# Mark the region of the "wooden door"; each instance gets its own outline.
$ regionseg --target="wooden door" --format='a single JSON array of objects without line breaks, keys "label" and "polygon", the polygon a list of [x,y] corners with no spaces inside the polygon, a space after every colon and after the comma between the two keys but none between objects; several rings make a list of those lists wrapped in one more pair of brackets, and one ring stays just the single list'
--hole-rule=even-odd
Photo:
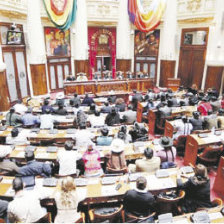
[{"label": "wooden door", "polygon": [[10,102],[12,103],[19,99],[22,99],[31,95],[30,94],[28,79],[26,67],[26,64],[25,49],[23,48],[8,47],[3,49],[3,57],[4,61],[6,64],[6,75],[9,93],[10,98]]},{"label": "wooden door", "polygon": [[205,61],[207,45],[208,37],[208,28],[195,28],[193,29],[183,29],[182,34],[180,53],[179,61],[178,76],[181,80],[181,85],[188,87],[192,86],[192,84],[196,84],[200,90],[201,86],[203,77]]}]

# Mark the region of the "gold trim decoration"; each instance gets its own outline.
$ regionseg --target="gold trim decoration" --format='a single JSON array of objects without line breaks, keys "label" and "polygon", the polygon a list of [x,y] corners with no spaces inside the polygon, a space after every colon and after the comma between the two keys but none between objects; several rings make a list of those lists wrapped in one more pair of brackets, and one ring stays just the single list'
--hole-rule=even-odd
[{"label": "gold trim decoration", "polygon": [[0,12],[0,13],[2,16],[7,17],[11,19],[13,18],[14,20],[14,18],[19,19],[26,19],[27,17],[28,16],[24,13],[12,11],[5,10],[1,9]]},{"label": "gold trim decoration", "polygon": [[179,24],[180,23],[186,24],[189,23],[193,24],[204,23],[208,23],[213,21],[214,17],[201,17],[197,18],[193,18],[183,19],[179,19],[177,20]]},{"label": "gold trim decoration", "polygon": [[188,0],[187,7],[188,10],[193,11],[198,11],[196,10],[200,9],[201,5],[201,0]]}]

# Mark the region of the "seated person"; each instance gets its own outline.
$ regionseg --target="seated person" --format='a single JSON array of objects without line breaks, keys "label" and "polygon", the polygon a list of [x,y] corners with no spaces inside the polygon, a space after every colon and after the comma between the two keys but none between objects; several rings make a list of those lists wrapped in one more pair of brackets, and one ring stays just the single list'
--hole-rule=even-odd
[{"label": "seated person", "polygon": [[133,79],[134,77],[131,71],[127,71],[129,72],[126,72],[128,80],[129,79]]},{"label": "seated person", "polygon": [[0,218],[5,219],[3,220],[7,220],[7,216],[8,204],[9,202],[5,200],[1,200],[0,198]]},{"label": "seated person", "polygon": [[176,107],[180,106],[178,102],[177,103],[177,98],[175,97],[171,97],[168,101],[168,107]]},{"label": "seated person", "polygon": [[14,174],[14,176],[17,172],[18,174],[19,168],[14,162],[13,162],[9,160],[9,156],[12,150],[10,150],[6,145],[6,147],[0,150],[0,171],[6,171],[10,173],[10,174]]},{"label": "seated person", "polygon": [[22,122],[21,117],[21,116],[16,113],[15,114],[15,110],[16,109],[12,108],[10,110],[6,115],[6,125],[9,126],[20,126]]},{"label": "seated person", "polygon": [[47,109],[50,110],[50,113],[53,113],[54,111],[53,107],[50,105],[49,106],[49,102],[46,98],[44,101],[44,104],[41,109],[42,109],[42,114],[45,114]]},{"label": "seated person", "polygon": [[[155,200],[154,196],[148,191],[147,190],[146,185],[147,187],[147,182],[146,178],[142,176],[143,177],[138,177],[136,181],[136,189],[126,191],[123,201],[124,206],[125,214],[129,213],[130,214],[138,217],[142,216],[145,217],[150,215],[153,211]],[[153,217],[152,219],[146,221],[145,219],[144,222],[153,222]]]},{"label": "seated person", "polygon": [[60,103],[58,106],[58,108],[55,112],[55,114],[60,115],[67,115],[68,113],[66,109],[65,110],[64,105]]},{"label": "seated person", "polygon": [[113,139],[113,138],[108,136],[109,130],[107,127],[105,127],[101,129],[101,132],[102,136],[97,137],[96,141],[97,145],[103,146],[107,146],[111,145],[111,143]]},{"label": "seated person", "polygon": [[57,210],[57,214],[54,221],[56,223],[71,223],[75,222],[80,219],[81,215],[77,212],[78,208],[78,203],[83,199],[81,195],[77,193],[74,179],[69,176],[61,180],[60,189],[55,195],[55,199]]},{"label": "seated person", "polygon": [[12,107],[14,108],[16,113],[22,115],[27,111],[27,107],[23,104],[21,100],[16,101],[18,102]]},{"label": "seated person", "polygon": [[53,115],[51,114],[49,113],[51,113],[49,108],[48,108],[45,110],[45,114],[41,115],[40,118],[40,129],[50,129],[52,130],[54,126],[54,123],[58,122],[57,121]]},{"label": "seated person", "polygon": [[172,110],[170,107],[168,107],[166,102],[164,102],[158,110],[160,114],[160,118],[166,118],[171,116]]},{"label": "seated person", "polygon": [[188,87],[188,92],[190,92],[194,94],[195,96],[197,94],[198,90],[198,88],[196,84],[192,84],[192,85],[189,89]]},{"label": "seated person", "polygon": [[203,130],[203,122],[201,118],[200,117],[200,112],[195,111],[191,114],[193,114],[193,118],[191,120],[190,118],[190,123],[191,123],[193,127],[193,131],[198,130]]},{"label": "seated person", "polygon": [[182,201],[182,207],[181,205],[182,210],[184,213],[195,212],[197,208],[204,207],[208,208],[212,207],[210,200],[210,182],[209,178],[207,174],[207,169],[204,165],[200,164],[198,164],[195,168],[195,176],[191,177],[187,181],[183,183],[179,173],[177,176],[177,185],[178,189],[183,189],[185,192],[185,197]]},{"label": "seated person", "polygon": [[73,142],[71,141],[66,141],[65,144],[64,149],[65,147],[65,151],[61,150],[57,153],[57,159],[59,163],[59,175],[65,176],[67,175],[76,174],[76,161],[81,159],[82,157],[82,155],[73,149]]},{"label": "seated person", "polygon": [[7,136],[6,139],[6,144],[11,145],[24,145],[29,144],[29,140],[28,142],[27,137],[21,134],[19,134],[19,129],[17,128],[13,128],[11,132],[11,136]]},{"label": "seated person", "polygon": [[78,148],[81,147],[85,148],[86,147],[90,144],[93,144],[92,140],[95,136],[94,134],[89,131],[91,130],[86,129],[86,126],[85,125],[81,125],[75,134],[73,138],[74,139],[76,143],[76,147]]},{"label": "seated person", "polygon": [[125,78],[123,76],[123,72],[122,71],[118,71],[117,74],[117,79],[123,80],[121,79]]},{"label": "seated person", "polygon": [[122,125],[119,130],[118,135],[117,133],[117,137],[120,132],[122,132],[124,133],[123,141],[124,139],[125,144],[127,144],[131,142],[132,142],[132,138],[130,134],[128,133],[127,132],[127,126],[126,125]]},{"label": "seated person", "polygon": [[218,111],[221,107],[221,101],[217,100],[219,99],[214,96],[211,97],[211,102],[210,103],[212,107],[213,111],[214,112],[218,112]]},{"label": "seated person", "polygon": [[206,97],[205,96],[199,104],[197,108],[197,109],[201,114],[202,116],[206,116],[208,115],[208,111],[212,111],[212,107],[209,101],[208,103],[208,100],[210,100]]},{"label": "seated person", "polygon": [[28,109],[22,117],[23,126],[34,126],[40,123],[40,121],[38,117],[38,116],[33,115],[32,113],[32,109],[30,106]]},{"label": "seated person", "polygon": [[27,163],[27,164],[21,167],[20,166],[19,173],[20,175],[25,176],[39,176],[39,175],[43,177],[47,177],[51,176],[51,170],[52,172],[51,164],[48,162],[40,162],[35,160],[34,152],[32,151],[26,151],[25,154],[25,159]]},{"label": "seated person", "polygon": [[176,131],[176,132],[173,137],[174,139],[178,139],[179,136],[183,135],[185,136],[190,135],[193,129],[193,127],[191,123],[190,123],[188,118],[186,116],[182,116],[182,120],[178,122],[178,123],[174,125],[174,127]]},{"label": "seated person", "polygon": [[14,198],[8,205],[8,219],[10,223],[42,223],[47,222],[47,218],[44,217],[48,214],[45,208],[41,207],[40,200],[46,198],[46,195],[42,195],[37,191],[25,191],[22,179],[23,178],[17,177],[13,180],[12,185],[12,187],[15,192],[15,194]]},{"label": "seated person", "polygon": [[153,156],[153,150],[151,148],[147,147],[144,151],[145,158],[136,160],[135,162],[135,166],[134,164],[130,164],[128,167],[130,172],[154,172],[160,168],[161,161],[159,157]]},{"label": "seated person", "polygon": [[75,81],[75,78],[70,72],[66,78],[66,81]]},{"label": "seated person", "polygon": [[148,99],[154,100],[156,98],[156,94],[154,93],[152,89],[148,89],[147,94],[145,96],[145,100],[150,100]]},{"label": "seated person", "polygon": [[103,171],[101,167],[101,165],[100,152],[98,150],[94,149],[92,144],[89,144],[88,147],[87,151],[84,153],[82,158],[85,165],[85,176],[88,177],[94,177],[103,175]]},{"label": "seated person", "polygon": [[110,113],[111,111],[111,107],[109,106],[109,102],[105,102],[103,107],[101,109],[101,113]]},{"label": "seated person", "polygon": [[78,127],[82,126],[86,126],[88,116],[87,118],[87,116],[84,111],[80,110],[82,109],[77,108],[76,123],[76,125],[80,126]]},{"label": "seated person", "polygon": [[130,134],[132,138],[132,142],[133,142],[145,139],[146,137],[147,139],[147,131],[143,124],[135,122],[134,125],[133,129],[129,131],[129,135]]},{"label": "seated person", "polygon": [[111,108],[111,113],[110,113],[106,116],[105,123],[106,124],[109,126],[112,126],[116,124],[120,124],[120,115],[116,112],[116,108],[114,107]]},{"label": "seated person", "polygon": [[91,97],[90,98],[88,94],[86,94],[82,102],[82,105],[85,105],[90,106],[90,105],[95,103],[93,99]]},{"label": "seated person", "polygon": [[162,163],[163,162],[174,162],[176,157],[176,149],[177,148],[173,147],[173,140],[169,137],[163,136],[165,137],[162,137],[159,141],[160,146],[164,149],[162,149],[160,150],[155,153],[155,156],[160,157]]},{"label": "seated person", "polygon": [[97,104],[93,103],[89,106],[89,109],[88,114],[95,114],[96,109],[96,105]]},{"label": "seated person", "polygon": [[218,127],[218,119],[217,114],[213,114],[212,111],[208,111],[208,116],[205,116],[204,118],[205,126],[204,124],[205,128],[206,129],[210,130],[214,128],[217,129]]},{"label": "seated person", "polygon": [[74,93],[74,97],[75,98],[71,99],[73,103],[73,105],[77,105],[77,103],[80,107],[81,103],[81,100],[77,93]]},{"label": "seated person", "polygon": [[123,139],[124,137],[124,133],[122,132],[120,132],[118,136],[118,139],[114,139],[111,144],[111,152],[104,156],[108,159],[106,169],[108,173],[119,172],[119,171],[128,172],[125,156],[124,147],[125,146],[124,143]]},{"label": "seated person", "polygon": [[121,98],[117,98],[115,104],[116,110],[117,108],[119,112],[124,112],[126,107],[126,105],[123,99]]},{"label": "seated person", "polygon": [[144,111],[148,112],[150,110],[155,109],[155,105],[152,99],[148,99],[147,105],[145,106]]},{"label": "seated person", "polygon": [[91,125],[91,127],[96,127],[94,128],[99,127],[105,126],[103,125],[105,124],[104,117],[102,116],[100,116],[100,111],[96,110],[94,114],[93,115],[89,115],[89,116],[88,118]]},{"label": "seated person", "polygon": [[123,113],[123,118],[122,118],[125,123],[132,124],[136,121],[137,116],[137,112],[132,110],[133,108],[131,104],[129,104],[127,109],[129,109]]},{"label": "seated person", "polygon": [[87,78],[85,73],[80,73],[78,77],[77,76],[77,81],[88,81],[88,78]]},{"label": "seated person", "polygon": [[56,105],[60,106],[58,105],[64,105],[65,103],[65,96],[63,92],[60,92],[56,94]]},{"label": "seated person", "polygon": [[222,129],[224,128],[224,109],[220,109],[218,113],[218,127]]}]

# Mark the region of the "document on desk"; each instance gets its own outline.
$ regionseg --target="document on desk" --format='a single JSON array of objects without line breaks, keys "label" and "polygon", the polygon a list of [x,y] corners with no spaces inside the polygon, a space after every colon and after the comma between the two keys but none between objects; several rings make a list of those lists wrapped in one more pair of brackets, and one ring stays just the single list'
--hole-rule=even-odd
[{"label": "document on desk", "polygon": [[88,185],[94,185],[99,183],[99,179],[97,178],[89,178],[88,183]]},{"label": "document on desk", "polygon": [[209,217],[211,221],[212,220],[223,218],[223,216],[221,212],[216,212],[212,213],[209,213]]},{"label": "document on desk", "polygon": [[103,196],[104,196],[115,195],[119,193],[115,190],[116,186],[115,184],[113,185],[102,185],[101,190],[102,197]]},{"label": "document on desk", "polygon": [[1,184],[12,184],[13,179],[4,178],[4,176],[1,182]]},{"label": "document on desk", "polygon": [[8,196],[13,197],[15,195],[15,191],[11,188],[13,187],[11,186],[4,195],[4,196]]},{"label": "document on desk", "polygon": [[26,152],[23,151],[19,152],[16,156],[16,157],[21,158],[25,158],[25,153]]},{"label": "document on desk", "polygon": [[151,190],[157,190],[169,188],[173,188],[176,187],[176,183],[173,182],[175,181],[171,178],[170,177],[166,178],[158,178],[154,175],[150,175],[145,179],[147,179],[147,183],[152,183],[148,185],[148,189]]},{"label": "document on desk", "polygon": [[42,153],[38,153],[34,156],[37,158],[48,158],[49,157],[49,153],[44,152]]},{"label": "document on desk", "polygon": [[206,145],[207,144],[220,141],[220,138],[215,135],[211,134],[213,135],[210,135],[202,140],[205,141]]}]

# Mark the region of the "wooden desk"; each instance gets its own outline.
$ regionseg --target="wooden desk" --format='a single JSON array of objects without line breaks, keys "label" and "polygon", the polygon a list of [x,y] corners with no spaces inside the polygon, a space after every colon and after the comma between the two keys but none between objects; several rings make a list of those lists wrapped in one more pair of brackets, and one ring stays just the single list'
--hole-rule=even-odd
[{"label": "wooden desk", "polygon": [[224,186],[223,188],[224,184],[224,157],[221,157],[220,159],[218,168],[216,178],[215,176],[215,181],[213,187],[214,190],[222,194],[223,196],[224,194]]},{"label": "wooden desk", "polygon": [[184,164],[187,165],[191,164],[195,166],[196,162],[198,151],[199,148],[203,148],[208,145],[214,144],[220,142],[224,137],[224,131],[222,131],[222,135],[218,136],[215,135],[211,133],[208,133],[208,137],[204,138],[200,138],[197,134],[194,134],[187,136],[186,146],[185,149]]},{"label": "wooden desk", "polygon": [[137,122],[141,123],[142,121],[142,117],[144,108],[147,104],[148,103],[138,102],[137,107],[137,120],[136,118]]},{"label": "wooden desk", "polygon": [[173,136],[173,134],[175,130],[175,126],[178,126],[178,122],[182,122],[182,121],[181,119],[177,119],[177,120],[170,121],[166,120],[165,127],[164,136],[166,136],[172,138]]},{"label": "wooden desk", "polygon": [[148,133],[152,135],[156,134],[155,133],[156,123],[156,111],[158,110],[149,110],[148,115],[148,124],[149,128],[148,131],[149,129]]},{"label": "wooden desk", "polygon": [[102,92],[107,92],[111,90],[118,91],[127,91],[132,92],[135,88],[138,92],[139,91],[145,92],[148,88],[153,88],[154,84],[154,79],[147,78],[145,79],[133,79],[113,80],[109,80],[93,81],[79,82],[75,81],[69,82],[68,81],[64,82],[64,87],[65,93],[66,95],[73,94],[75,91],[79,94],[84,94],[87,92],[91,92],[94,94]]}]

